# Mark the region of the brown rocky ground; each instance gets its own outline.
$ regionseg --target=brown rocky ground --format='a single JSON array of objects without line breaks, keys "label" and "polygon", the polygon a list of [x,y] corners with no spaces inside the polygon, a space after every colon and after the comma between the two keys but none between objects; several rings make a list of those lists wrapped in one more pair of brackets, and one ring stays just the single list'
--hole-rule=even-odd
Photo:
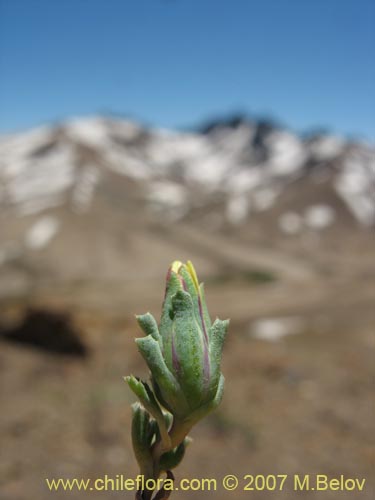
[{"label": "brown rocky ground", "polygon": [[[223,371],[227,380],[224,400],[220,409],[198,425],[191,434],[194,440],[182,464],[176,471],[177,478],[213,477],[218,480],[217,492],[177,492],[171,498],[187,499],[200,498],[267,498],[287,499],[310,498],[332,499],[373,498],[375,457],[373,380],[374,372],[374,276],[363,271],[359,262],[357,272],[343,258],[342,265],[348,273],[318,273],[312,276],[259,284],[254,276],[220,277],[208,279],[206,287],[211,313],[233,318],[223,360]],[[0,342],[0,432],[1,438],[0,471],[0,500],[89,498],[133,498],[134,494],[123,492],[49,492],[44,478],[94,478],[119,474],[132,478],[137,474],[129,436],[131,395],[122,379],[123,375],[131,373],[146,376],[145,366],[136,351],[133,339],[139,333],[132,314],[149,310],[157,315],[163,291],[160,279],[118,285],[109,283],[100,287],[88,284],[40,289],[27,298],[2,303],[0,312],[3,324],[11,325],[17,322],[26,305],[71,314],[73,324],[90,353],[85,357],[61,356],[9,342]],[[326,474],[330,477],[366,478],[364,492],[295,492],[292,487],[292,475],[297,474]],[[253,320],[279,316],[297,318],[297,331],[276,341],[257,339],[251,335]],[[242,491],[246,474],[289,474],[284,490],[272,492]],[[235,492],[225,492],[219,481],[227,474],[237,474],[241,487]]]}]

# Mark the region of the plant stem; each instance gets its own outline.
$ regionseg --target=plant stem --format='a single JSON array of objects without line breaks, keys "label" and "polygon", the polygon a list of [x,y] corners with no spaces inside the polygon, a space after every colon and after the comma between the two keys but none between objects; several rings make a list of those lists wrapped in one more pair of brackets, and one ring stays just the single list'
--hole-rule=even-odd
[{"label": "plant stem", "polygon": [[[152,450],[153,462],[153,472],[152,477],[156,482],[159,478],[161,473],[160,466],[160,459],[163,454],[172,450],[181,444],[193,426],[193,422],[177,420],[175,416],[169,433],[170,441],[170,445],[166,447],[162,439],[158,440],[154,445]],[[145,490],[141,492],[137,492],[136,496],[136,500],[151,500],[154,490]],[[167,478],[174,478],[171,472],[167,470]]]},{"label": "plant stem", "polygon": [[187,421],[182,421],[174,417],[173,421],[172,426],[169,432],[170,442],[170,447],[166,448],[161,440],[155,443],[152,452],[154,463],[154,465],[158,465],[161,456],[165,453],[177,447],[185,438],[191,429],[194,424]]}]

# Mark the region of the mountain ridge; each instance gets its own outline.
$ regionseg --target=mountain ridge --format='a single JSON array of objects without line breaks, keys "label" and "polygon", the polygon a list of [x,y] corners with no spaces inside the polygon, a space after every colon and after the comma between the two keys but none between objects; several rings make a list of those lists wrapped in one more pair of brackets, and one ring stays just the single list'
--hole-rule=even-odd
[{"label": "mountain ridge", "polygon": [[[337,245],[355,234],[370,234],[375,225],[375,161],[374,148],[366,144],[354,143],[330,134],[301,137],[269,122],[253,122],[241,118],[218,121],[200,132],[186,132],[148,128],[131,121],[98,117],[69,120],[56,126],[43,126],[24,133],[0,136],[0,272],[23,268],[34,276],[52,275],[61,280],[87,277],[95,271],[98,276],[113,278],[131,273],[135,263],[148,262],[150,254],[160,263],[181,253],[199,258],[200,251],[189,249],[189,238],[184,239],[174,228],[189,227],[202,234],[216,235],[242,247],[286,245],[297,248],[301,242],[326,239]],[[169,240],[163,237],[163,232],[180,235]]]}]

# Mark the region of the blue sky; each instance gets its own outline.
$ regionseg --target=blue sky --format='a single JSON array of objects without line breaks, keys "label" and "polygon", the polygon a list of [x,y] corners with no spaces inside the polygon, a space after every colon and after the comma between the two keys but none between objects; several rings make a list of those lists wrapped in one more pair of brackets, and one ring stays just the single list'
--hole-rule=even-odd
[{"label": "blue sky", "polygon": [[375,2],[370,0],[31,0],[0,0],[0,132],[16,130],[72,116],[111,112],[122,113],[150,124],[166,127],[190,126],[215,116],[240,111],[255,115],[268,115],[298,131],[324,127],[338,133],[368,138],[375,138]]}]

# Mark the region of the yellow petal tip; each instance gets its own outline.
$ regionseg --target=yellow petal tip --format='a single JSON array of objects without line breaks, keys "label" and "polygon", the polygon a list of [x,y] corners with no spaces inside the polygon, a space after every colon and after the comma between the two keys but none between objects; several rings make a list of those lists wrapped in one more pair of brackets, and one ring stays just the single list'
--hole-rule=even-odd
[{"label": "yellow petal tip", "polygon": [[182,266],[183,265],[181,261],[177,261],[177,260],[173,262],[172,262],[171,266],[171,270],[177,274]]}]

